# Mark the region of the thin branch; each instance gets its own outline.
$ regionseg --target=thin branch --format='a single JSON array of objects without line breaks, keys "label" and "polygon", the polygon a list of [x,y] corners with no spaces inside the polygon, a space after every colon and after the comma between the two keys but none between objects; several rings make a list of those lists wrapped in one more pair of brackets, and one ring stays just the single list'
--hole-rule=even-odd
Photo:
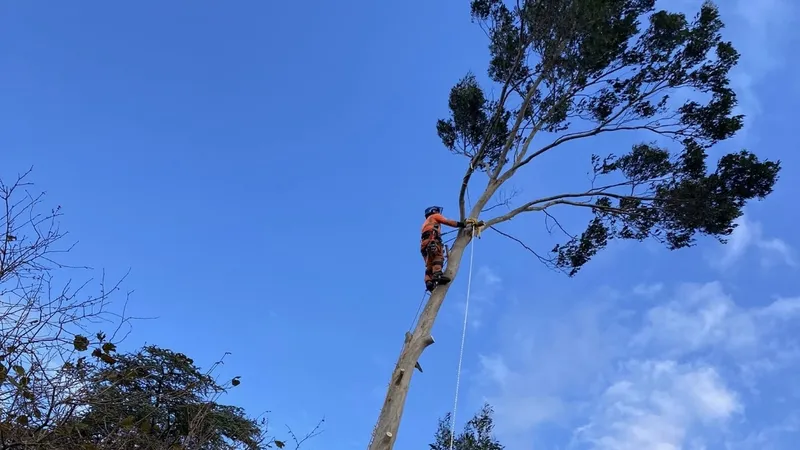
[{"label": "thin branch", "polygon": [[[484,135],[481,146],[471,160],[463,178],[459,194],[459,214],[462,221],[466,218],[466,212],[464,204],[464,197],[468,187],[470,179],[476,168],[481,162],[487,147],[492,140],[492,135],[499,122],[507,100],[510,94],[509,89],[516,70],[510,70],[507,78],[501,90],[501,94],[491,122]],[[521,46],[514,64],[515,67],[520,64],[525,53],[526,46]],[[522,26],[520,29],[520,40],[522,37]]]},{"label": "thin branch", "polygon": [[496,208],[504,206],[510,209],[511,200],[517,196],[521,192],[515,189],[509,195],[505,195],[502,191],[499,194],[500,199],[497,203],[489,207],[485,208],[481,210],[481,214],[488,212]]},{"label": "thin branch", "polygon": [[496,208],[504,206],[509,207],[509,202],[507,201],[503,201],[505,202],[498,203],[490,207],[485,208],[480,212],[483,213],[488,212]]},{"label": "thin branch", "polygon": [[320,435],[324,430],[320,429],[322,425],[325,421],[324,417],[317,424],[310,432],[306,433],[303,438],[299,439],[287,424],[286,427],[290,436],[295,443],[295,450],[298,450],[303,443],[309,439]]},{"label": "thin branch", "polygon": [[[571,238],[576,238],[572,233],[567,232],[565,228],[561,225],[560,221],[548,211],[546,210],[542,210],[545,215],[545,225],[547,228],[547,218],[552,219],[555,224],[563,233]],[[552,227],[547,231],[552,234]]]},{"label": "thin branch", "polygon": [[521,246],[526,250],[532,254],[541,262],[553,270],[558,271],[564,272],[564,270],[556,268],[553,264],[553,258],[546,258],[542,256],[526,244],[521,240],[507,233],[500,230],[494,226],[490,226],[490,228],[499,234],[515,242]]},{"label": "thin branch", "polygon": [[[638,102],[648,98],[657,93],[667,88],[667,84],[659,83],[649,91],[632,99],[614,114],[602,122],[593,129],[580,132],[575,132],[560,136],[551,143],[543,147],[529,156],[522,159],[527,151],[527,147],[521,152],[519,160],[503,175],[502,179],[506,180],[512,176],[518,169],[542,154],[569,141],[595,136],[599,134],[611,131],[622,131],[645,130],[654,131],[659,134],[668,133],[668,130],[657,131],[658,127],[654,127],[649,124],[638,126],[630,126],[626,127],[619,124],[610,128],[606,128],[629,111]],[[572,98],[574,94],[569,95],[564,95],[563,98]],[[603,75],[597,79],[607,76]]]},{"label": "thin branch", "polygon": [[546,71],[542,70],[537,78],[527,91],[519,108],[515,122],[510,132],[506,142],[498,158],[498,163],[490,176],[490,182],[496,181],[504,165],[503,163],[515,141],[517,140],[517,135],[533,96],[537,92],[540,85],[544,80]]},{"label": "thin branch", "polygon": [[[541,211],[558,204],[569,204],[579,206],[583,206],[600,207],[594,204],[569,202],[565,199],[574,198],[581,198],[588,197],[605,196],[618,199],[622,199],[632,197],[629,195],[622,195],[605,191],[607,189],[620,184],[613,184],[581,193],[569,193],[556,195],[542,198],[531,201],[501,216],[496,217],[486,222],[486,226],[490,226],[510,220],[519,214],[524,212]],[[640,200],[649,201],[655,200],[654,197],[635,196]]]}]

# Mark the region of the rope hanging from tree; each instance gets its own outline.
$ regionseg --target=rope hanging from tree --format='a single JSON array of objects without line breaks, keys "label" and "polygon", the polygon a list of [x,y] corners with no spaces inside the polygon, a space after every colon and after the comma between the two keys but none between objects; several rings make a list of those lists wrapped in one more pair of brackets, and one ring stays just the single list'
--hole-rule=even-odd
[{"label": "rope hanging from tree", "polygon": [[[464,315],[457,370],[453,410],[451,416],[451,427],[449,450],[453,450],[454,446],[455,426],[461,375],[468,319],[469,306],[474,263],[474,248],[475,238],[480,236],[482,229],[473,227],[470,245],[470,256]],[[409,328],[410,333],[418,318],[423,305],[424,301],[427,296],[427,291],[425,291]],[[374,429],[373,431],[373,439],[374,437]]]},{"label": "rope hanging from tree", "polygon": [[464,317],[461,340],[456,380],[456,385],[453,411],[451,416],[450,439],[449,450],[453,450],[454,446],[455,426],[457,408],[463,357],[468,320],[469,305],[471,288],[471,284],[473,272],[474,250],[475,239],[476,233],[474,227],[472,230],[472,237],[470,245],[470,257],[468,278],[466,294]]}]

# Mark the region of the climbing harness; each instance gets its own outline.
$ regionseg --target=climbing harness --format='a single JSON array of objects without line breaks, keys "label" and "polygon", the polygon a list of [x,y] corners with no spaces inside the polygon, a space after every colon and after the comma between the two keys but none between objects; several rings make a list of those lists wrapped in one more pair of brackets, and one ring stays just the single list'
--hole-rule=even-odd
[{"label": "climbing harness", "polygon": [[472,233],[472,239],[470,245],[470,259],[466,294],[464,318],[457,371],[454,404],[453,411],[451,416],[450,441],[449,450],[453,450],[454,446],[455,426],[457,408],[463,357],[468,320],[469,303],[473,270],[475,235],[475,229],[473,226]]}]

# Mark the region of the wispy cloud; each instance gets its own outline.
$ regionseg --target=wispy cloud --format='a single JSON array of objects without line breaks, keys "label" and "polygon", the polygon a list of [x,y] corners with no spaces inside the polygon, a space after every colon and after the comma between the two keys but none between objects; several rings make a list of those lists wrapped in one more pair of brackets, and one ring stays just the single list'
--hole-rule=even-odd
[{"label": "wispy cloud", "polygon": [[[784,61],[781,55],[785,50],[783,47],[786,35],[793,29],[790,27],[795,8],[788,0],[721,0],[720,7],[729,30],[729,35],[742,55],[740,62],[733,72],[731,81],[739,96],[738,112],[747,115],[747,131],[752,128],[763,111],[756,89],[771,73],[780,68]],[[742,135],[747,139],[747,134]]]},{"label": "wispy cloud", "polygon": [[784,241],[778,238],[765,236],[760,222],[749,220],[745,215],[735,221],[736,227],[726,245],[719,247],[718,251],[710,253],[708,257],[711,265],[721,270],[728,270],[745,257],[751,255],[753,251],[757,252],[757,258],[761,266],[765,268],[773,267],[777,264],[783,264],[793,267],[797,267],[797,262],[794,255],[794,250]]},{"label": "wispy cloud", "polygon": [[[731,40],[741,55],[740,61],[731,73],[731,82],[738,96],[737,113],[746,115],[746,129],[739,135],[747,140],[749,130],[753,129],[763,111],[756,89],[775,71],[781,68],[785,60],[783,56],[787,51],[787,38],[795,31],[791,24],[798,8],[789,0],[717,0],[726,27],[724,31],[726,38]],[[669,9],[676,9],[690,16],[696,14],[700,2],[693,0],[663,0],[660,6]]]},{"label": "wispy cloud", "polygon": [[721,5],[723,13],[730,11],[735,27],[745,28],[748,32],[747,39],[737,39],[737,45],[742,49],[744,70],[756,76],[763,76],[768,72],[777,68],[783,63],[778,54],[784,41],[777,39],[784,33],[790,32],[795,8],[788,0],[722,0]]},{"label": "wispy cloud", "polygon": [[[672,290],[645,284],[628,292],[653,296],[655,301],[644,305],[640,302],[607,296],[577,303],[576,307],[556,316],[524,316],[512,310],[500,325],[505,344],[502,351],[481,357],[480,389],[496,409],[498,434],[507,441],[528,442],[547,424],[575,431],[568,437],[548,442],[552,448],[569,444],[578,448],[611,449],[699,449],[773,436],[766,431],[775,424],[753,425],[749,434],[763,432],[756,438],[727,425],[759,417],[764,408],[776,412],[800,403],[777,399],[770,394],[752,389],[777,371],[792,372],[800,368],[800,339],[791,331],[800,321],[800,298],[750,299],[746,308],[725,291],[721,282],[683,284]],[[748,396],[758,396],[758,407],[749,415]]]},{"label": "wispy cloud", "polygon": [[[468,316],[468,322],[471,328],[476,329],[481,327],[490,308],[494,306],[494,300],[496,296],[502,289],[502,280],[498,274],[490,268],[485,266],[482,266],[478,268],[473,276],[470,295],[470,302]],[[466,303],[466,298],[462,297],[460,301],[454,303],[456,315],[463,321]]]},{"label": "wispy cloud", "polygon": [[488,382],[500,387],[501,392],[496,396],[485,399],[495,406],[498,417],[498,426],[501,431],[512,435],[516,433],[529,431],[541,423],[556,419],[564,413],[565,404],[559,397],[548,395],[536,387],[537,380],[529,378],[529,373],[516,371],[512,371],[507,365],[504,357],[499,355],[486,356],[480,355],[480,362],[482,369],[482,377]]},{"label": "wispy cloud", "polygon": [[641,348],[651,348],[656,347],[661,351],[677,357],[687,353],[706,349],[713,346],[720,346],[732,351],[755,346],[758,339],[756,323],[753,314],[738,307],[730,297],[724,293],[721,284],[715,282],[704,284],[687,284],[678,288],[675,298],[663,305],[655,306],[645,313],[642,327],[632,340],[633,344]]},{"label": "wispy cloud", "polygon": [[747,434],[744,438],[736,440],[730,443],[727,448],[730,450],[780,450],[788,447],[776,445],[776,442],[784,442],[787,434],[797,433],[800,429],[800,413],[793,412],[780,422],[776,424],[768,426],[763,429],[753,432]]},{"label": "wispy cloud", "polygon": [[[497,431],[510,441],[523,436],[543,423],[572,420],[585,406],[566,393],[601,388],[588,386],[593,376],[608,370],[612,361],[622,347],[616,344],[623,339],[612,324],[606,326],[601,319],[612,314],[602,299],[595,298],[593,303],[561,315],[529,315],[513,307],[499,322],[501,349],[499,353],[479,355],[481,370],[476,380],[476,386],[495,408],[497,419]],[[522,303],[516,307],[525,308]]]},{"label": "wispy cloud", "polygon": [[651,297],[659,293],[663,290],[663,283],[653,283],[649,284],[641,283],[632,288],[632,293],[635,295],[647,297]]},{"label": "wispy cloud", "polygon": [[[605,450],[676,449],[684,448],[690,428],[695,425],[710,427],[723,423],[734,414],[743,410],[736,394],[726,387],[724,382],[714,368],[707,366],[690,366],[667,360],[629,361],[624,365],[620,379],[605,390],[589,423],[577,429],[573,442],[589,442],[593,448]],[[701,446],[699,437],[692,440]]]}]

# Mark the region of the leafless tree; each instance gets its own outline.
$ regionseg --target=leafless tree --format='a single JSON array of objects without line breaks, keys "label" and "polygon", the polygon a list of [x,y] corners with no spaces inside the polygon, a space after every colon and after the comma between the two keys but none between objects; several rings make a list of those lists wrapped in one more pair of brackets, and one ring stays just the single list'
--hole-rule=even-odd
[{"label": "leafless tree", "polygon": [[[76,353],[98,342],[95,336],[101,336],[104,343],[120,342],[129,330],[130,319],[124,314],[111,311],[109,305],[112,295],[119,290],[124,277],[109,287],[102,275],[96,293],[90,293],[93,282],[91,278],[78,284],[69,278],[69,271],[89,269],[67,265],[59,261],[75,246],[66,243],[66,234],[60,230],[58,220],[61,215],[61,206],[50,208],[44,205],[45,193],[36,191],[29,179],[30,169],[9,183],[0,179],[0,199],[2,235],[0,241],[0,444],[5,445],[13,425],[22,425],[31,438],[67,419],[77,409],[73,398],[81,389],[73,375],[62,370],[64,364],[75,359]],[[114,332],[108,337],[95,331],[101,327],[110,328]]]}]

